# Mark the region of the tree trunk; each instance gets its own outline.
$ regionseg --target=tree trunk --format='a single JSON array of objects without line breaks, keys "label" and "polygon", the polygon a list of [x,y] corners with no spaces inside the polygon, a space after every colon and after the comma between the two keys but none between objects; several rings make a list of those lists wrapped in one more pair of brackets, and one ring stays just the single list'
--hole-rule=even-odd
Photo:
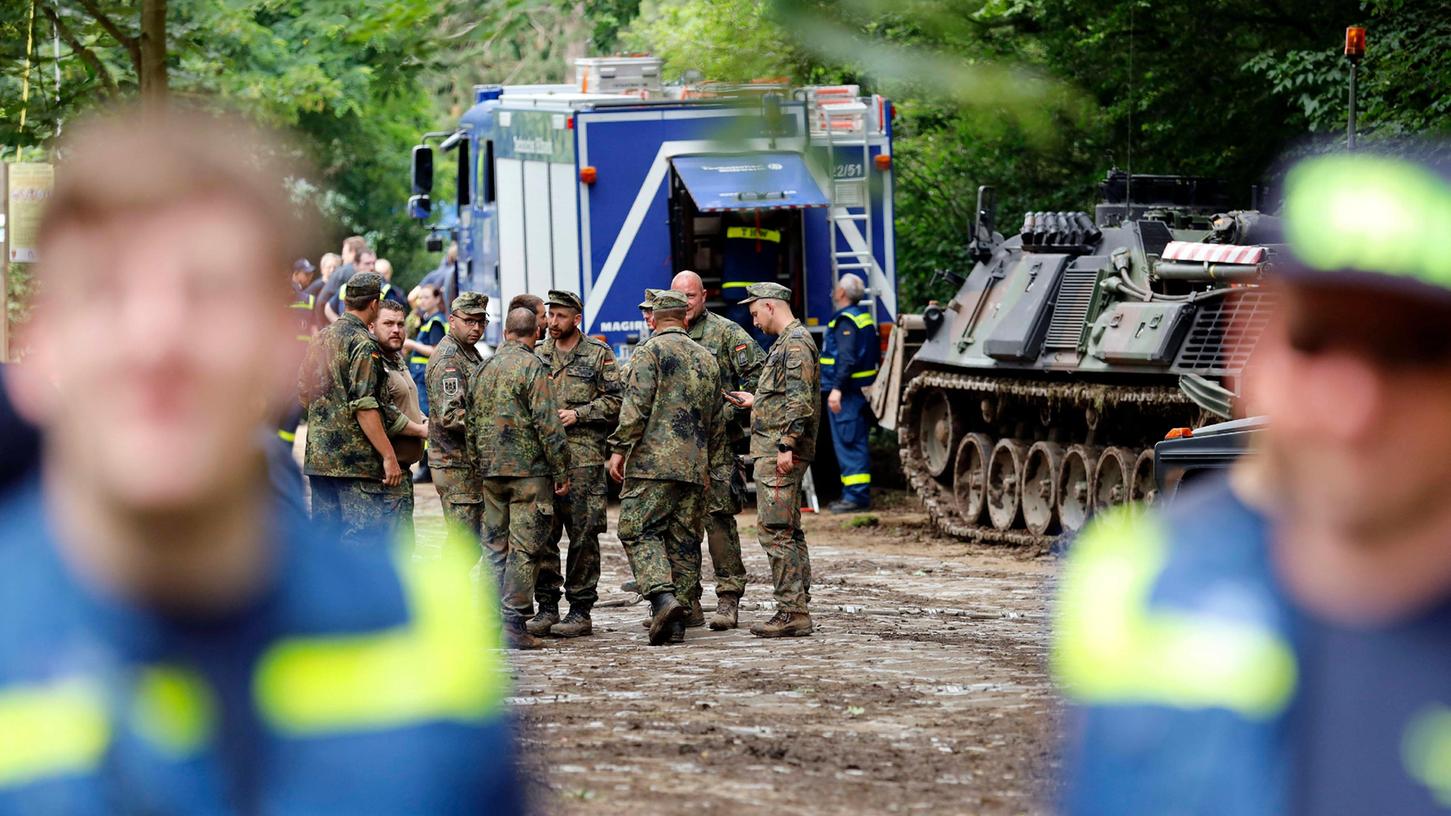
[{"label": "tree trunk", "polygon": [[141,60],[139,75],[140,87],[144,109],[157,110],[165,106],[168,88],[166,26],[166,0],[142,0],[140,44]]}]

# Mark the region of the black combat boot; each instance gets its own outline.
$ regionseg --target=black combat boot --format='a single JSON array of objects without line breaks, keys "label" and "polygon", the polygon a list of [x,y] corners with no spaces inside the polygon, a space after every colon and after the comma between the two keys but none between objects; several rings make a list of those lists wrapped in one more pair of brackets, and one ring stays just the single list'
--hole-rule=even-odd
[{"label": "black combat boot", "polygon": [[687,608],[679,602],[672,592],[661,592],[654,595],[650,598],[652,611],[651,624],[649,631],[649,645],[660,645],[665,643],[670,639],[671,624],[685,615]]},{"label": "black combat boot", "polygon": [[670,628],[669,643],[685,643],[685,631],[687,624],[685,620],[681,619],[677,619],[671,624]]},{"label": "black combat boot", "polygon": [[688,616],[685,620],[685,626],[692,628],[703,627],[706,623],[703,607],[698,599],[692,602]]},{"label": "black combat boot", "polygon": [[513,619],[505,623],[504,632],[508,648],[514,650],[533,650],[543,648],[546,643],[529,633],[523,621],[519,619]]},{"label": "black combat boot", "polygon": [[569,612],[563,620],[551,626],[549,633],[555,637],[570,638],[588,635],[592,634],[592,622],[589,610],[572,606]]},{"label": "black combat boot", "polygon": [[717,608],[709,623],[709,628],[718,631],[738,628],[739,596],[731,594],[718,595]]},{"label": "black combat boot", "polygon": [[752,624],[750,631],[756,636],[766,638],[804,636],[811,635],[813,631],[813,625],[809,614],[778,611],[769,621]]},{"label": "black combat boot", "polygon": [[541,604],[536,615],[525,624],[527,631],[537,637],[550,634],[552,626],[560,622],[560,618],[557,606],[547,606]]}]

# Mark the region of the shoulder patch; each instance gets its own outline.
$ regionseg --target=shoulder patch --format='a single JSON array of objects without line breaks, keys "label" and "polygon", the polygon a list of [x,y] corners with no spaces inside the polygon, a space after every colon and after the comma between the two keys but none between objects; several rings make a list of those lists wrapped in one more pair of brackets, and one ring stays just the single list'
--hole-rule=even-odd
[{"label": "shoulder patch", "polygon": [[450,398],[458,396],[462,391],[461,380],[456,376],[446,378],[441,382],[443,394]]},{"label": "shoulder patch", "polygon": [[740,352],[748,347],[748,343],[742,343],[734,346],[734,351]]}]

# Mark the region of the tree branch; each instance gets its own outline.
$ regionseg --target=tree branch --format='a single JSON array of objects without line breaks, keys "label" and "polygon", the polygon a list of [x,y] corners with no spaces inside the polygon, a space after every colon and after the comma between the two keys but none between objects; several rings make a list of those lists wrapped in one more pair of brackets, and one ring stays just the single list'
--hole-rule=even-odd
[{"label": "tree branch", "polygon": [[94,0],[79,0],[80,3],[104,30],[126,49],[132,61],[138,77],[141,73],[142,61],[139,37],[129,36],[100,8]]},{"label": "tree branch", "polygon": [[114,96],[119,92],[118,86],[107,68],[91,50],[83,45],[66,25],[55,9],[48,4],[41,4],[40,8],[43,14],[52,21],[60,37],[72,50],[100,79],[108,94]]}]

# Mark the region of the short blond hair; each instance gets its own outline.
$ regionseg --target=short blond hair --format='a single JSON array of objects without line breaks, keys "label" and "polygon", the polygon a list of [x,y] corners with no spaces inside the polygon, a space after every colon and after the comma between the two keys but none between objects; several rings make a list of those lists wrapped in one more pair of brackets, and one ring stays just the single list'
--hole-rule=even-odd
[{"label": "short blond hair", "polygon": [[[58,150],[61,156],[55,186],[39,225],[39,243],[43,246],[68,229],[86,229],[126,214],[160,209],[203,198],[237,202],[255,214],[265,230],[267,244],[258,248],[268,262],[266,269],[290,268],[297,258],[304,257],[314,230],[306,209],[293,206],[286,187],[287,180],[304,177],[301,168],[277,157],[295,154],[276,135],[265,133],[241,118],[172,107],[160,112],[142,112],[133,105],[108,110],[70,126]],[[277,284],[285,289],[289,282],[284,278]]]}]

